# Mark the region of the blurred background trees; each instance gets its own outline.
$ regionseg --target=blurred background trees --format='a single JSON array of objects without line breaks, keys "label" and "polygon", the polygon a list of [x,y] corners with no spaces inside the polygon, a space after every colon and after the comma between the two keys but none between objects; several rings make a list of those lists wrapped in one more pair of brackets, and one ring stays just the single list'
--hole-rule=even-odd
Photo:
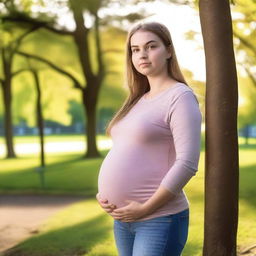
[{"label": "blurred background trees", "polygon": [[[11,0],[2,0],[0,4],[0,29],[1,33],[0,42],[1,51],[0,74],[2,100],[0,106],[0,133],[6,137],[7,157],[15,157],[13,145],[13,134],[39,134],[36,125],[36,97],[35,82],[31,72],[31,67],[37,70],[42,92],[41,108],[44,118],[44,133],[84,133],[87,146],[85,157],[91,157],[99,156],[96,141],[96,135],[103,133],[108,121],[123,102],[127,94],[123,86],[124,58],[124,47],[127,29],[130,23],[152,15],[146,8],[147,0],[138,13],[129,7],[139,5],[142,1],[134,0],[127,3],[111,0],[81,1],[83,0],[69,1],[23,0],[19,1]],[[240,1],[236,0],[232,6],[235,46],[239,75],[240,104],[239,109],[239,127],[242,135],[251,136],[256,122],[253,100],[256,92],[255,81],[255,18],[255,4],[253,0]],[[204,110],[204,82],[194,80],[191,71],[183,70],[188,81],[194,88],[200,100],[202,113]],[[177,1],[166,1],[166,3],[188,4],[197,9],[197,1]],[[195,33],[189,31],[188,39],[195,40]]]}]

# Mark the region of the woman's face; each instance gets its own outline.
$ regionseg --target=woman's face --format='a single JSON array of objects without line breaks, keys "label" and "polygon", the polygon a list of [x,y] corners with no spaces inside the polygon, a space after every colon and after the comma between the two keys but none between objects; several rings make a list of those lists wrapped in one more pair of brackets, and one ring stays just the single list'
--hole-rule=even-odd
[{"label": "woman's face", "polygon": [[160,38],[155,34],[151,32],[145,31],[136,31],[132,36],[130,40],[131,49],[132,55],[132,62],[136,70],[140,73],[144,75],[149,77],[153,77],[165,74],[167,74],[167,59],[171,57],[170,51],[168,51]]}]

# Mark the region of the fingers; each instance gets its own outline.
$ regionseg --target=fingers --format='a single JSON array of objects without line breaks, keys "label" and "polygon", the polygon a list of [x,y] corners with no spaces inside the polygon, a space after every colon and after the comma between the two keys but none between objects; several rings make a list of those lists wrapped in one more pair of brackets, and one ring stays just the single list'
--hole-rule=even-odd
[{"label": "fingers", "polygon": [[131,219],[133,219],[133,217],[127,213],[119,214],[117,214],[113,212],[111,214],[112,217],[118,220]]},{"label": "fingers", "polygon": [[120,209],[115,209],[114,212],[116,214],[122,214],[126,212],[129,212],[124,210],[123,210],[119,208]]},{"label": "fingers", "polygon": [[112,213],[113,211],[113,209],[109,208],[104,208],[102,209],[108,213]]},{"label": "fingers", "polygon": [[106,199],[101,199],[99,193],[97,193],[96,198],[99,203],[102,202],[104,202],[102,203],[109,201]]},{"label": "fingers", "polygon": [[96,197],[97,201],[101,204],[107,203],[109,201],[106,199],[101,199],[99,193],[97,193]]},{"label": "fingers", "polygon": [[108,213],[112,212],[115,208],[116,210],[116,206],[113,204],[108,203],[108,200],[106,199],[101,199],[99,193],[97,193],[96,198],[100,205],[103,209],[104,210]]},{"label": "fingers", "polygon": [[114,204],[106,203],[100,203],[103,208],[114,210],[116,207]]},{"label": "fingers", "polygon": [[110,214],[114,219],[124,222],[131,222],[135,221],[135,219],[130,217],[114,217]]}]

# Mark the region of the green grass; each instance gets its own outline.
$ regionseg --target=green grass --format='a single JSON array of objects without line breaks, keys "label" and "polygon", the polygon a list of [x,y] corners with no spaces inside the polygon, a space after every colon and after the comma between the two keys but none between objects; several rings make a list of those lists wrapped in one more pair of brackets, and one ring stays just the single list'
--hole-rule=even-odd
[{"label": "green grass", "polygon": [[[85,136],[81,134],[71,134],[69,135],[65,134],[61,134],[59,135],[46,135],[45,138],[45,142],[49,142],[68,141],[83,141],[85,140]],[[15,136],[14,139],[14,143],[37,143],[39,142],[39,138],[38,135],[28,135],[24,136]],[[105,138],[105,135],[97,135],[97,138],[100,139]],[[4,139],[1,135],[0,138],[0,144],[4,143]]]},{"label": "green grass", "polygon": [[[85,136],[78,134],[80,135],[69,135],[63,134],[65,135],[46,135],[45,137],[45,141],[48,142],[55,141],[53,142],[62,141],[80,141],[84,140]],[[31,135],[27,136],[15,136],[14,139],[14,143],[37,143],[39,142],[39,138],[38,135]],[[4,143],[4,139],[1,135],[0,139],[0,143]]]},{"label": "green grass", "polygon": [[[52,194],[80,194],[90,196],[94,196],[97,188],[97,172],[103,159],[101,158],[87,160],[83,159],[81,155],[76,154],[70,155],[48,156],[46,159],[47,165],[44,171],[45,188],[41,188],[40,177],[38,170],[39,160],[33,157],[24,157],[13,160],[2,160],[1,163],[2,169],[0,175],[0,192],[8,193],[39,194],[43,193]],[[103,156],[107,151],[102,151]]]},{"label": "green grass", "polygon": [[[97,181],[98,171],[103,158],[87,160],[82,159],[80,154],[70,155],[48,156],[47,161],[48,165],[45,171],[46,183],[46,189],[41,189],[38,174],[35,169],[38,164],[38,160],[33,157],[24,157],[12,160],[1,160],[1,167],[4,167],[0,175],[0,185],[2,193],[41,193],[64,194],[80,194],[87,195],[90,199],[72,205],[48,219],[40,228],[39,233],[28,239],[16,247],[10,255],[39,256],[73,256],[77,255],[96,256],[117,256],[112,229],[112,219],[100,209],[94,197],[97,190]],[[240,190],[238,242],[238,247],[244,247],[255,243],[256,225],[255,219],[256,201],[256,191],[255,187],[256,171],[256,145],[246,146],[240,145]],[[183,256],[201,256],[203,240],[203,215],[204,208],[203,204],[204,196],[204,153],[202,150],[199,165],[199,171],[195,177],[190,181],[185,190],[189,199],[191,212],[189,237],[184,251]],[[106,155],[107,151],[102,151],[102,155]]]}]

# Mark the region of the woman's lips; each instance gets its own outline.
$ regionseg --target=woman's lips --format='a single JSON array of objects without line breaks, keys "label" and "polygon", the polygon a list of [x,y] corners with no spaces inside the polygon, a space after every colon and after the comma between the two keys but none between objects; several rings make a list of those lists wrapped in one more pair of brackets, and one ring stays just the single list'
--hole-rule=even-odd
[{"label": "woman's lips", "polygon": [[149,63],[143,63],[139,64],[139,66],[147,66],[151,64]]}]

